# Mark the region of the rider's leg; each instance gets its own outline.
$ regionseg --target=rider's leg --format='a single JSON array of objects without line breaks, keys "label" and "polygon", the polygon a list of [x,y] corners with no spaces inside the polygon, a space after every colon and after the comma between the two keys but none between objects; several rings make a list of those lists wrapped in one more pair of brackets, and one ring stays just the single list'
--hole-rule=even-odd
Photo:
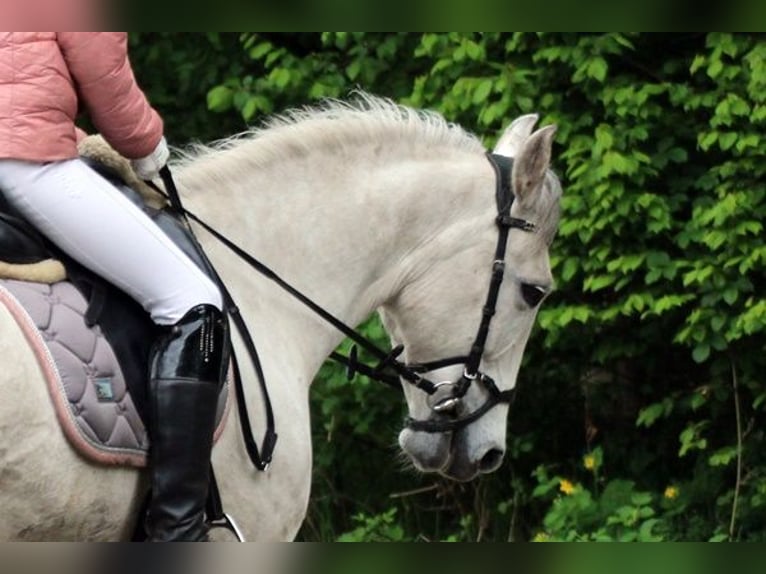
[{"label": "rider's leg", "polygon": [[228,363],[228,332],[226,319],[219,309],[210,305],[199,305],[190,310],[184,317],[159,338],[153,349],[150,370],[150,381],[152,444],[153,451],[152,486],[153,490],[147,526],[150,539],[155,541],[202,540],[206,537],[207,528],[203,517],[209,482],[209,469],[218,393],[225,378],[225,369]]},{"label": "rider's leg", "polygon": [[170,325],[181,319],[189,309],[200,304],[210,304],[221,309],[221,296],[216,286],[181,250],[166,237],[148,217],[102,177],[78,159],[44,164],[0,159],[0,185],[8,202],[54,243],[74,259],[119,287],[142,305],[158,325]]},{"label": "rider's leg", "polygon": [[149,426],[152,443],[152,479],[153,493],[148,524],[150,538],[156,540],[197,540],[205,537],[204,508],[208,486],[210,457],[217,396],[227,363],[227,326],[218,289],[154,224],[151,220],[104,179],[78,160],[40,164],[0,159],[0,185],[9,203],[70,256],[121,288],[138,301],[164,330],[153,348],[150,377],[151,408]]}]

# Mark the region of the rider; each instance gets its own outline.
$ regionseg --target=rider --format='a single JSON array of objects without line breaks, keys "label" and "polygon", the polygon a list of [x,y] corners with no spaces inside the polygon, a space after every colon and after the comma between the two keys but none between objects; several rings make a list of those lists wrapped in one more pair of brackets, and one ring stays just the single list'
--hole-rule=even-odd
[{"label": "rider", "polygon": [[161,232],[147,216],[104,179],[78,158],[75,119],[80,103],[86,108],[94,125],[116,150],[130,160],[137,175],[146,180],[155,179],[169,156],[161,119],[136,83],[127,53],[126,33],[54,32],[0,32],[0,190],[7,202],[67,254],[125,291],[144,307],[161,331],[152,349],[149,377],[152,494],[146,526],[150,540],[206,540],[207,532],[204,519],[217,397],[227,365],[228,329],[219,288]]}]

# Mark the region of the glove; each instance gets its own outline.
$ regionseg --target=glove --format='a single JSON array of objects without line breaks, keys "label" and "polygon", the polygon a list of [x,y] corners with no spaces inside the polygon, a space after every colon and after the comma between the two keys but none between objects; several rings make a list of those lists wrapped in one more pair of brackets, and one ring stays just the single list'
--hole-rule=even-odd
[{"label": "glove", "polygon": [[166,140],[163,136],[154,151],[149,155],[143,158],[131,160],[131,166],[136,175],[141,179],[147,181],[157,178],[160,170],[165,166],[169,158],[170,153],[167,145]]}]

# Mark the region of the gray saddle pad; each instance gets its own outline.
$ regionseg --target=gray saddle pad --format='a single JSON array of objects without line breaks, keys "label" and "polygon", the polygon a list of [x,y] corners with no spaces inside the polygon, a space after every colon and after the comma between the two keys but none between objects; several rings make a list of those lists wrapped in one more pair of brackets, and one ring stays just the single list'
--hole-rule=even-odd
[{"label": "gray saddle pad", "polygon": [[[114,352],[98,326],[88,327],[84,318],[88,302],[70,282],[47,284],[0,279],[0,300],[11,312],[28,340],[45,376],[58,419],[69,441],[84,455],[95,462],[114,465],[145,466],[150,443],[146,429],[130,395]],[[222,431],[230,408],[228,380],[219,396],[216,439]]]}]

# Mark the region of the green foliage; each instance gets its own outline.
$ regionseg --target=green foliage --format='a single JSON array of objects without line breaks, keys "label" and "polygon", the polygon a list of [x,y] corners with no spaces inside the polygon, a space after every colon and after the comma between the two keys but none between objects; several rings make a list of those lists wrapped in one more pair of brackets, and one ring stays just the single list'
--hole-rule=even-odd
[{"label": "green foliage", "polygon": [[533,492],[533,496],[550,499],[551,505],[543,520],[543,528],[531,540],[540,542],[567,541],[595,541],[652,542],[665,540],[662,532],[668,529],[665,516],[676,510],[669,502],[677,497],[677,490],[669,486],[665,494],[665,508],[661,507],[650,493],[637,491],[632,481],[614,480],[607,483],[601,493],[594,492],[580,484],[574,483],[559,476],[548,478],[545,468],[539,468],[534,472],[540,484]]},{"label": "green foliage", "polygon": [[[459,486],[397,469],[395,437],[403,412],[401,398],[362,379],[349,383],[336,365],[324,367],[312,398],[315,421],[315,486],[304,539],[528,540],[540,536],[558,540],[763,540],[766,536],[766,452],[763,447],[766,406],[764,335],[766,328],[764,217],[766,213],[766,41],[753,34],[395,33],[332,33],[172,35],[146,32],[133,36],[138,74],[181,141],[262,121],[270,114],[328,97],[346,97],[357,87],[416,107],[435,109],[492,144],[511,119],[523,113],[539,112],[543,124],[558,124],[553,163],[565,190],[560,231],[550,258],[558,286],[541,311],[519,376],[519,396],[510,416],[507,461],[497,474]],[[365,327],[379,341],[386,339],[375,320]],[[563,479],[577,488],[569,495],[559,490]],[[595,457],[592,468],[583,467],[583,454]]]},{"label": "green foliage", "polygon": [[320,99],[346,97],[356,86],[380,95],[394,96],[407,89],[412,68],[400,59],[402,54],[413,49],[417,37],[404,33],[390,34],[327,32],[286,34],[268,33],[244,33],[240,35],[241,53],[247,60],[244,70],[231,73],[207,93],[209,110],[220,113],[237,112],[245,122],[253,122],[291,107],[302,106]]},{"label": "green foliage", "polygon": [[140,85],[148,93],[151,103],[162,113],[169,142],[173,145],[183,145],[192,140],[205,142],[224,137],[245,128],[245,123],[235,114],[212,116],[208,108],[222,110],[220,82],[224,78],[241,75],[249,61],[241,51],[238,34],[213,32],[201,33],[138,32],[130,34],[130,56]]},{"label": "green foliage", "polygon": [[338,537],[337,541],[342,542],[401,542],[408,541],[405,537],[404,530],[401,525],[396,522],[397,508],[392,508],[385,512],[375,516],[368,516],[364,514],[355,515],[352,520],[359,525],[351,531]]}]

